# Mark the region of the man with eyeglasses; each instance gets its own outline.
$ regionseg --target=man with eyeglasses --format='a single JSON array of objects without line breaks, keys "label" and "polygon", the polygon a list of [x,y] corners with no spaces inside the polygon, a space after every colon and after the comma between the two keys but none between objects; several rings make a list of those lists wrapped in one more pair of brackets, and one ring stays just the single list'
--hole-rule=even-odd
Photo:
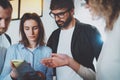
[{"label": "man with eyeglasses", "polygon": [[[48,41],[47,45],[52,48],[52,52],[58,54],[65,54],[69,56],[82,65],[91,69],[95,71],[95,69],[93,63],[93,59],[95,58],[97,59],[101,50],[102,45],[101,36],[97,29],[91,25],[82,23],[75,18],[74,17],[74,4],[73,0],[51,0],[51,2],[50,6],[51,12],[49,13],[51,17],[55,19],[55,21],[59,28],[54,31],[51,35]],[[84,79],[80,76],[73,70],[69,67],[67,66],[63,66],[61,67],[57,67],[56,70],[56,74],[57,80],[82,80]],[[49,67],[50,66],[51,68],[52,64],[49,63],[49,59],[45,58],[47,59],[43,59],[43,64],[44,64]]]}]

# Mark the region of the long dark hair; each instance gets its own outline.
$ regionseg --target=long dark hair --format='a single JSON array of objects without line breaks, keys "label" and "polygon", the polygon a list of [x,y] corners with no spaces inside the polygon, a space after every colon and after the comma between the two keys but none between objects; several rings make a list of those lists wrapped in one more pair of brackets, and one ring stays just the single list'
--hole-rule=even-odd
[{"label": "long dark hair", "polygon": [[43,24],[39,16],[35,13],[25,13],[22,17],[20,23],[19,33],[21,34],[21,39],[20,43],[24,44],[24,46],[28,47],[29,46],[29,42],[25,34],[24,29],[24,23],[26,20],[30,20],[31,19],[36,21],[38,25],[39,31],[39,33],[37,42],[36,46],[38,44],[42,46],[43,45],[45,45],[44,36],[45,36]]}]

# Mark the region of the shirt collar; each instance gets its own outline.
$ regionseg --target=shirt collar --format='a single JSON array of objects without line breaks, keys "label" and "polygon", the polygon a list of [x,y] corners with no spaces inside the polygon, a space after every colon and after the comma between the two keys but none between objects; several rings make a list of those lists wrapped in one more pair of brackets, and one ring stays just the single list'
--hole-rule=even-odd
[{"label": "shirt collar", "polygon": [[[21,49],[26,48],[22,43],[19,43]],[[39,43],[36,47],[36,48],[40,47]]]}]

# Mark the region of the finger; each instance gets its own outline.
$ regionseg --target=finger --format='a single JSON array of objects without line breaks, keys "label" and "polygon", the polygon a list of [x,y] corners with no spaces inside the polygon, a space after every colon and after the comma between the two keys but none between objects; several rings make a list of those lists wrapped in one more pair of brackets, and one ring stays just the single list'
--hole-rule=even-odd
[{"label": "finger", "polygon": [[42,59],[41,62],[43,64],[46,66],[47,66],[51,65],[49,64],[52,63],[52,59],[50,58],[46,58],[48,59]]},{"label": "finger", "polygon": [[15,68],[15,66],[13,62],[11,61],[10,63],[12,68]]},{"label": "finger", "polygon": [[45,58],[40,61],[43,63],[45,63],[50,61],[52,59],[50,58]]},{"label": "finger", "polygon": [[59,56],[57,55],[59,54],[54,53],[50,56],[55,57]]}]

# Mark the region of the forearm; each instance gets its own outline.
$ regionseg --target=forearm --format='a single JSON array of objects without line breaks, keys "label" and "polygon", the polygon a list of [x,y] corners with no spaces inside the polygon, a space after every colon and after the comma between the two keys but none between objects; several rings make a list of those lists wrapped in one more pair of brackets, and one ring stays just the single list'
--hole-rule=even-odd
[{"label": "forearm", "polygon": [[92,69],[85,67],[81,65],[80,64],[80,68],[79,68],[77,73],[85,80],[96,80],[96,74]]},{"label": "forearm", "polygon": [[77,73],[85,80],[95,80],[96,79],[95,74],[96,73],[89,68],[85,67],[81,65],[77,62],[71,58],[69,58],[69,62],[68,66],[70,67]]},{"label": "forearm", "polygon": [[68,61],[69,59],[68,64],[68,66],[72,68],[75,72],[79,72],[78,71],[80,67],[80,64],[78,63],[73,59],[69,57]]}]

